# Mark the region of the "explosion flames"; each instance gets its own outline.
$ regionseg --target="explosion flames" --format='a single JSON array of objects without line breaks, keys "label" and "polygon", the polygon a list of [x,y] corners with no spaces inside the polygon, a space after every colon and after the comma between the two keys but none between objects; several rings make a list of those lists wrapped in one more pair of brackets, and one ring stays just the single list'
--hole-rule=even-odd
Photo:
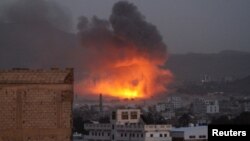
[{"label": "explosion flames", "polygon": [[85,64],[89,74],[79,85],[81,91],[86,93],[97,94],[101,93],[108,96],[120,98],[149,98],[154,94],[165,92],[167,84],[171,81],[172,75],[170,71],[161,67],[166,63],[167,56],[166,47],[162,40],[162,39],[155,26],[145,21],[144,17],[137,9],[137,7],[130,3],[121,1],[115,4],[109,21],[96,18],[98,17],[94,17],[89,21],[86,17],[81,17],[78,27],[83,46],[86,48],[88,61]]}]

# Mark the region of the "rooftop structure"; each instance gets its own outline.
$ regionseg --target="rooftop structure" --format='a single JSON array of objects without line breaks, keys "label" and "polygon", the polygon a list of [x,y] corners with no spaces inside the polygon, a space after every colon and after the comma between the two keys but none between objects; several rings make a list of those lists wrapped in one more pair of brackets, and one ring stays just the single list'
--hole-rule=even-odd
[{"label": "rooftop structure", "polygon": [[171,129],[171,133],[172,141],[207,141],[208,137],[207,132],[208,134],[208,127],[206,126],[193,126],[191,127],[174,128]]},{"label": "rooftop structure", "polygon": [[171,128],[171,125],[163,124],[157,124],[159,125],[153,124],[147,125],[141,118],[141,111],[138,109],[119,109],[111,113],[111,123],[105,124],[101,124],[97,123],[93,124],[85,124],[85,127],[84,125],[85,130],[89,131],[89,134],[84,136],[84,141],[94,141],[92,140],[99,141],[147,141],[171,141],[170,133],[169,132]]}]

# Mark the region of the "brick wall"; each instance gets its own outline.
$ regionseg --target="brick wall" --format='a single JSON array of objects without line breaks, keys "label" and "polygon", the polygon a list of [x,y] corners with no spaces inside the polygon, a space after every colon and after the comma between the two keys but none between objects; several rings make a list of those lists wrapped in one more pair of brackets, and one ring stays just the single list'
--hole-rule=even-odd
[{"label": "brick wall", "polygon": [[[70,79],[69,77],[73,77],[73,70],[69,70],[64,76],[60,74],[60,80],[64,80],[66,82],[60,81],[62,83],[53,83],[59,81],[49,81],[43,80],[47,83],[41,83],[36,82],[34,77],[31,81],[35,83],[30,83],[27,80],[23,81],[19,77],[17,82],[15,82],[13,77],[9,78],[8,77],[13,75],[10,73],[16,73],[16,71],[8,71],[8,76],[3,77],[6,80],[11,79],[11,84],[9,80],[7,84],[0,80],[0,109],[1,109],[0,116],[0,141],[71,141],[72,120],[72,116],[73,88],[73,78]],[[29,72],[34,75],[34,70],[30,71],[26,70],[25,73],[26,77]],[[35,74],[38,78],[40,73],[35,71]],[[57,74],[55,70],[53,70],[53,74]],[[0,79],[3,75],[0,71]],[[48,75],[46,79],[51,79]],[[18,75],[21,76],[20,71]],[[47,71],[42,71],[43,73]],[[41,80],[39,77],[39,81]],[[57,78],[53,78],[54,80]]]}]

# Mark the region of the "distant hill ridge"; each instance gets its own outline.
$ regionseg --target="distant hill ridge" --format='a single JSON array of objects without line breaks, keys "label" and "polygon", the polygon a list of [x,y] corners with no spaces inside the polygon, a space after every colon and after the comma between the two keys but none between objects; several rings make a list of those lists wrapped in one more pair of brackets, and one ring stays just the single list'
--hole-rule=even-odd
[{"label": "distant hill ridge", "polygon": [[203,53],[196,53],[178,54],[174,54],[170,55],[169,59],[166,65],[175,75],[176,79],[179,80],[197,81],[202,79],[201,78],[205,75],[207,75],[215,79],[221,79],[224,77],[231,77],[235,79],[240,78],[246,77],[246,76],[250,75],[250,53],[241,51],[226,50],[218,53],[211,53],[207,54]]}]

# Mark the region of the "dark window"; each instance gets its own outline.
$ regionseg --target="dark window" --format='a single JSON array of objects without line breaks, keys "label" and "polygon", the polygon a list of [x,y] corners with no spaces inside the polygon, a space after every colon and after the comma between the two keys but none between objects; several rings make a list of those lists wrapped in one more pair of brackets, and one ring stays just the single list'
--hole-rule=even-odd
[{"label": "dark window", "polygon": [[131,112],[131,119],[137,119],[138,117],[138,115],[136,111],[132,111],[134,112]]},{"label": "dark window", "polygon": [[108,133],[108,136],[110,136],[110,133]]},{"label": "dark window", "polygon": [[162,137],[162,134],[160,134],[160,137]]},{"label": "dark window", "polygon": [[206,135],[200,135],[199,138],[206,138]]},{"label": "dark window", "polygon": [[139,137],[139,133],[137,133],[137,137]]},{"label": "dark window", "polygon": [[102,136],[104,136],[104,132],[102,132]]},{"label": "dark window", "polygon": [[125,138],[127,135],[125,132],[124,134]]},{"label": "dark window", "polygon": [[123,137],[123,133],[121,133],[121,137]]},{"label": "dark window", "polygon": [[164,137],[167,137],[167,134],[164,134]]},{"label": "dark window", "polygon": [[112,123],[112,129],[114,129],[114,125]]},{"label": "dark window", "polygon": [[115,120],[116,120],[116,112],[114,110],[112,113],[112,119]]},{"label": "dark window", "polygon": [[190,138],[195,138],[195,136],[193,135],[191,136],[188,137]]},{"label": "dark window", "polygon": [[142,132],[141,137],[143,137],[144,136]]},{"label": "dark window", "polygon": [[112,135],[112,140],[114,140],[114,135]]},{"label": "dark window", "polygon": [[150,137],[153,137],[153,134],[150,134]]},{"label": "dark window", "polygon": [[122,112],[122,119],[124,120],[128,119],[128,112]]}]

